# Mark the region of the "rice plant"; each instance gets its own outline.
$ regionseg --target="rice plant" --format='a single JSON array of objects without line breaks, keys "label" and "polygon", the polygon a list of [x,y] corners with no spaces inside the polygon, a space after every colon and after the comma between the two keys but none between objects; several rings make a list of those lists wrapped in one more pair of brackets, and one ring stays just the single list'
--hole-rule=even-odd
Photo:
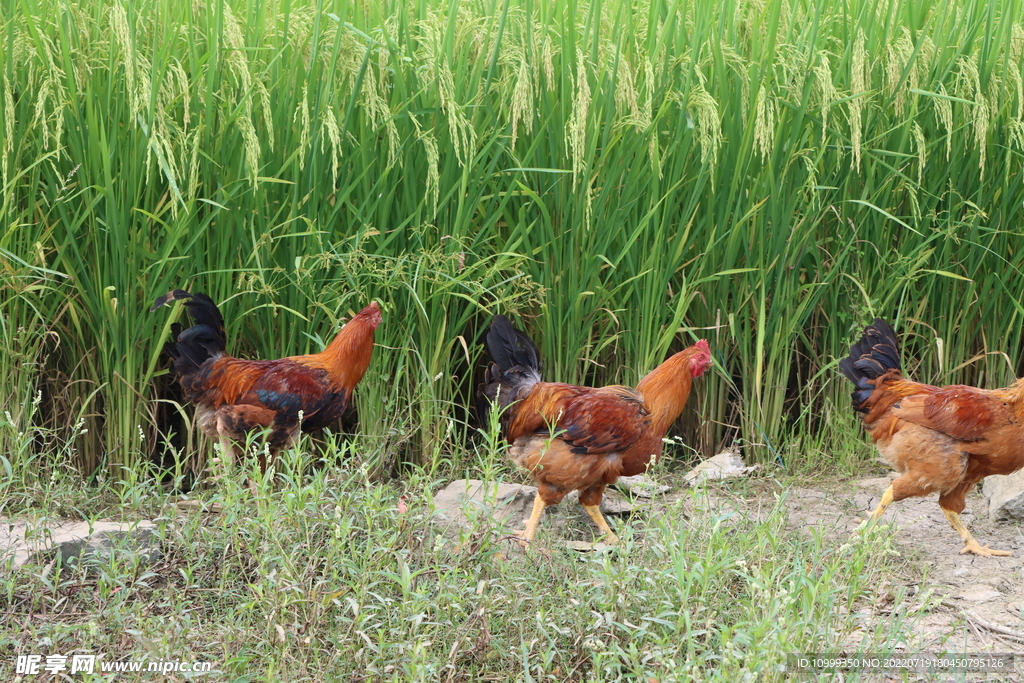
[{"label": "rice plant", "polygon": [[1017,0],[951,3],[750,1],[711,3],[597,1],[241,2],[5,0],[0,27],[0,278],[0,395],[6,413],[0,448],[12,453],[29,426],[19,417],[38,395],[40,425],[74,430],[79,470],[132,464],[165,448],[161,346],[172,320],[146,311],[154,296],[183,285],[223,301],[232,353],[271,358],[318,349],[340,320],[374,297],[386,305],[377,359],[357,393],[359,432],[393,441],[394,460],[427,464],[464,457],[482,325],[498,310],[515,315],[539,343],[550,379],[632,383],[669,353],[707,335],[721,364],[677,429],[702,452],[738,439],[752,458],[801,468],[856,434],[833,362],[869,315],[886,315],[904,329],[912,374],[926,381],[1000,385],[1022,371],[1020,214],[1024,141],[1024,34]]}]

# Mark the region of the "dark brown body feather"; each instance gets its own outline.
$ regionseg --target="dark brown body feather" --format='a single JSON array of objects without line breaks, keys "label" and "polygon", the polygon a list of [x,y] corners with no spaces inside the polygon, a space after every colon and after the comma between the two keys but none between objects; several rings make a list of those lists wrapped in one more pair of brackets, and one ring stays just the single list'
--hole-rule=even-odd
[{"label": "dark brown body feather", "polygon": [[[872,349],[869,343],[844,360],[844,374],[869,389],[861,402],[857,402],[859,392],[855,392],[855,408],[863,412],[863,423],[882,457],[902,475],[892,482],[893,500],[939,493],[939,504],[944,509],[958,514],[964,509],[966,494],[987,475],[1012,473],[1024,467],[1024,380],[1018,380],[1012,387],[990,390],[961,385],[939,387],[910,381],[903,378],[898,362],[885,361],[880,368],[871,371],[866,362],[861,373],[853,369],[853,361],[871,357]],[[894,335],[888,346],[896,348]]]},{"label": "dark brown body feather", "polygon": [[[319,429],[337,420],[348,406],[353,390],[367,369],[372,355],[374,332],[381,320],[379,305],[372,303],[345,325],[325,350],[319,353],[272,360],[243,360],[226,355],[223,322],[215,305],[204,295],[176,290],[158,299],[153,309],[171,300],[194,299],[186,304],[196,324],[187,330],[174,329],[176,339],[164,347],[174,360],[174,368],[186,398],[196,405],[199,426],[207,435],[220,439],[226,450],[232,451],[255,433],[268,430],[266,441],[271,455],[294,442],[300,432]],[[260,454],[261,467],[267,466]]]},{"label": "dark brown body feather", "polygon": [[[693,378],[702,374],[712,360],[705,340],[669,358],[633,388],[621,386],[594,388],[558,383],[541,382],[536,350],[525,335],[512,327],[503,316],[496,316],[487,340],[492,359],[501,360],[490,365],[482,393],[505,410],[503,417],[504,431],[513,461],[531,472],[545,504],[556,504],[572,490],[579,490],[582,505],[598,506],[605,488],[621,476],[640,474],[662,451],[664,434],[682,411],[690,392]],[[503,354],[501,343],[512,340],[504,349],[519,348]]]}]

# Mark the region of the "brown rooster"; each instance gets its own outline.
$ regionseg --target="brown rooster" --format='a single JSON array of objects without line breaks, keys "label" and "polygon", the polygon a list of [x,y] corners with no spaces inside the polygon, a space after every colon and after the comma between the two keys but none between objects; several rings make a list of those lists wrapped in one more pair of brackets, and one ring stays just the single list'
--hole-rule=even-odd
[{"label": "brown rooster", "polygon": [[620,477],[644,473],[650,461],[662,453],[664,435],[682,411],[690,392],[692,380],[705,372],[712,361],[708,345],[705,339],[674,355],[642,379],[635,389],[626,386],[586,387],[541,381],[541,367],[536,347],[524,333],[514,328],[505,316],[496,315],[486,336],[486,346],[493,361],[486,371],[482,394],[502,412],[502,421],[512,460],[529,471],[539,486],[532,513],[520,537],[525,541],[532,540],[545,506],[558,504],[567,493],[578,489],[581,504],[610,543],[619,541],[598,509],[606,486]]},{"label": "brown rooster", "polygon": [[1024,379],[1005,389],[986,390],[962,385],[939,387],[905,380],[901,372],[900,355],[896,334],[886,321],[876,318],[839,364],[840,371],[857,386],[852,395],[854,409],[861,413],[865,427],[883,458],[900,474],[886,490],[867,523],[874,523],[892,502],[937,492],[942,512],[966,544],[961,553],[973,553],[984,556],[1011,556],[1011,552],[993,549],[978,544],[960,518],[966,494],[987,475],[1012,473],[1024,466]]},{"label": "brown rooster", "polygon": [[[226,355],[226,336],[222,315],[210,297],[201,293],[191,294],[183,290],[174,290],[156,299],[151,312],[173,300],[183,300],[195,324],[187,329],[176,323],[172,327],[173,340],[165,344],[165,351],[173,360],[173,369],[188,400],[196,405],[199,426],[207,435],[219,439],[226,457],[233,458],[237,444],[244,444],[249,434],[267,430],[266,442],[271,458],[283,448],[294,444],[301,430],[306,432],[322,428],[338,419],[349,404],[353,390],[366,371],[371,359],[375,330],[381,322],[381,312],[377,302],[371,303],[344,326],[325,350],[319,353],[272,360],[243,360]],[[267,463],[262,452],[258,455],[260,467],[265,471]]]}]

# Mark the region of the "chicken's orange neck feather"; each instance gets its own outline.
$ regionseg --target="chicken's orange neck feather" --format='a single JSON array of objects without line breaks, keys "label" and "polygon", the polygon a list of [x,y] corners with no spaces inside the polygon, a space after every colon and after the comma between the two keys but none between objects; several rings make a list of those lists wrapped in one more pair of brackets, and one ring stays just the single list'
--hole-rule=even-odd
[{"label": "chicken's orange neck feather", "polygon": [[652,428],[655,433],[664,434],[681,413],[687,401],[691,389],[693,378],[690,362],[695,353],[692,347],[672,356],[644,377],[637,386],[637,390],[643,395],[645,403],[651,412]]},{"label": "chicken's orange neck feather", "polygon": [[380,321],[379,309],[372,306],[365,309],[346,324],[342,328],[328,346],[320,353],[302,357],[300,361],[309,366],[326,370],[333,384],[344,387],[350,390],[356,386],[366,372],[372,356],[374,337],[374,332]]}]

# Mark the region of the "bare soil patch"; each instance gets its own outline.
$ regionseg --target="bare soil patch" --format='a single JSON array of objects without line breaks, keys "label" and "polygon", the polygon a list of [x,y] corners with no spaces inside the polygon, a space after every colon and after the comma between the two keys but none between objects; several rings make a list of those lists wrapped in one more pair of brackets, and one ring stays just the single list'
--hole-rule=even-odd
[{"label": "bare soil patch", "polygon": [[[962,518],[979,542],[990,547],[1014,552],[1014,557],[984,557],[959,553],[964,544],[943,515],[935,496],[904,500],[889,506],[882,522],[895,526],[894,547],[904,561],[902,569],[892,580],[890,590],[902,586],[910,591],[928,590],[937,606],[921,623],[922,647],[950,647],[957,643],[966,651],[1024,652],[1024,567],[1021,556],[1024,551],[1024,533],[1018,524],[989,521],[986,498],[978,490],[969,495]],[[801,527],[821,529],[839,541],[850,536],[870,511],[877,505],[889,479],[882,477],[856,481],[827,491],[801,488],[791,489],[789,495],[792,524]]]},{"label": "bare soil patch", "polygon": [[[884,628],[888,619],[913,618],[913,642],[906,642],[906,652],[1011,653],[1018,655],[1018,674],[953,674],[941,677],[868,676],[859,680],[893,680],[1020,681],[1024,655],[1024,527],[1010,522],[992,522],[988,516],[988,502],[979,489],[969,494],[963,520],[981,544],[1015,553],[1013,557],[980,557],[972,554],[960,555],[963,544],[942,513],[935,496],[905,500],[891,505],[880,523],[890,527],[881,533],[891,533],[891,551],[898,559],[896,571],[878,587],[875,603],[858,607],[864,630]],[[713,514],[763,515],[783,492],[791,525],[802,532],[821,535],[839,545],[858,541],[860,524],[877,505],[891,478],[886,475],[823,486],[785,488],[765,481],[744,483],[743,487],[714,485],[687,504],[695,524]],[[858,651],[859,632],[837,648],[849,654]],[[673,497],[693,495],[688,493],[672,493]]]},{"label": "bare soil patch", "polygon": [[[1014,552],[1014,557],[983,557],[959,554],[964,544],[942,514],[935,496],[895,502],[883,517],[881,533],[891,535],[889,549],[897,564],[891,576],[880,584],[873,603],[857,605],[863,628],[835,647],[838,652],[857,653],[862,636],[871,630],[884,629],[896,619],[912,620],[911,637],[905,644],[905,652],[990,653],[1015,653],[1024,659],[1024,527],[1013,523],[989,521],[987,500],[979,489],[969,495],[963,519],[981,544]],[[860,542],[859,524],[877,504],[891,477],[878,476],[851,481],[805,487],[786,487],[763,477],[713,484],[691,491],[679,480],[669,493],[649,499],[629,498],[610,490],[604,511],[613,525],[631,519],[635,533],[643,533],[645,517],[664,514],[684,514],[696,525],[746,518],[765,520],[782,495],[791,526],[802,533],[821,535],[826,543],[842,544]],[[537,540],[541,547],[588,549],[598,531],[576,501],[568,499],[545,513]],[[516,487],[516,495],[505,494],[504,502],[493,508],[505,529],[520,528],[532,502],[533,487]],[[1020,674],[957,674],[942,676],[866,674],[857,681],[920,680],[993,681],[1024,681]]]}]

